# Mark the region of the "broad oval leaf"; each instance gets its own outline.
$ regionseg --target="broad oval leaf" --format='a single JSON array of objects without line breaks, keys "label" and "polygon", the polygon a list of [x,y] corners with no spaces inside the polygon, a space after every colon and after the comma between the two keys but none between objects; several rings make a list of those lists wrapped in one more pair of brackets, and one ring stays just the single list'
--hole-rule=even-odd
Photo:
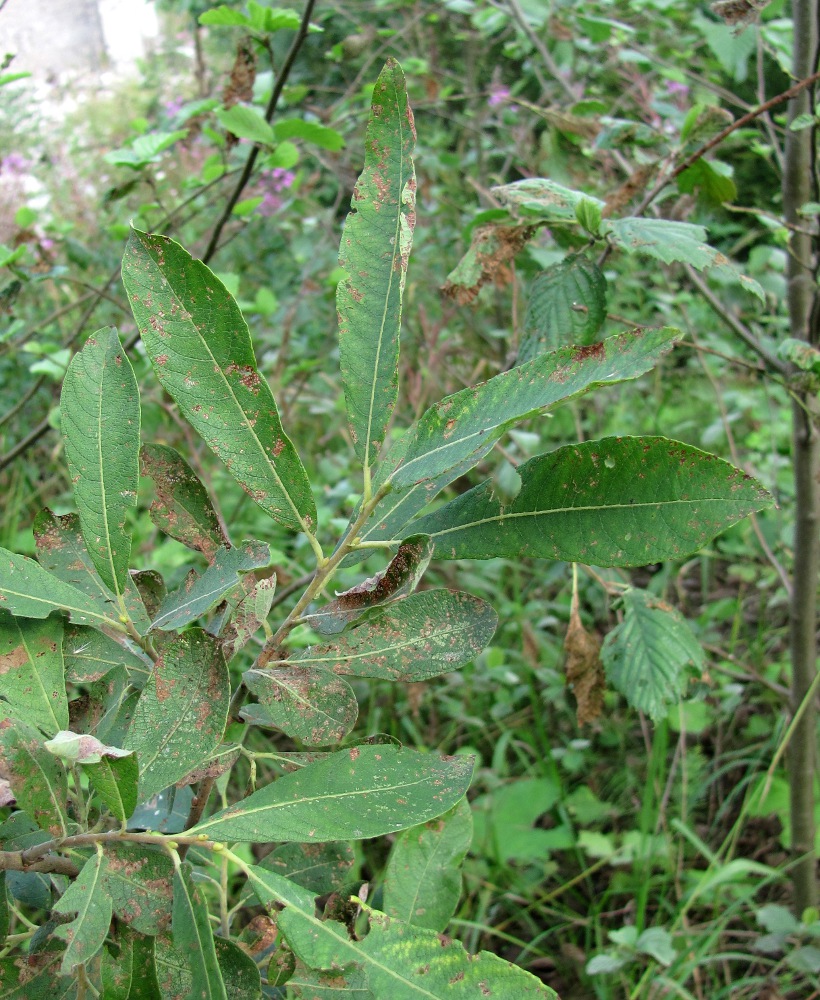
[{"label": "broad oval leaf", "polygon": [[180,454],[171,447],[155,444],[144,444],[141,451],[142,474],[152,479],[157,493],[149,509],[151,519],[164,533],[190,547],[203,553],[210,562],[218,548],[229,543],[205,488],[190,466]]},{"label": "broad oval leaf", "polygon": [[499,619],[490,604],[467,594],[442,590],[430,590],[414,594],[392,604],[383,610],[372,612],[367,621],[326,645],[315,645],[288,657],[288,661],[304,668],[327,668],[335,673],[405,682],[422,681],[459,668],[478,654],[492,638]]},{"label": "broad oval leaf", "polygon": [[28,814],[40,828],[57,837],[66,836],[68,832],[67,799],[68,793],[66,773],[59,761],[45,749],[43,736],[31,726],[18,720],[5,718],[0,720],[0,771],[9,782],[19,808]]},{"label": "broad oval leaf", "polygon": [[756,480],[724,461],[689,445],[659,437],[607,438],[567,447],[533,458],[518,468],[522,489],[506,508],[496,496],[488,480],[415,523],[434,539],[437,558],[541,557],[604,566],[636,566],[688,555],[741,518],[772,504],[772,498]]},{"label": "broad oval leaf", "polygon": [[590,346],[563,348],[536,358],[474,387],[470,387],[445,398],[427,410],[416,425],[408,431],[403,461],[388,478],[395,488],[402,489],[439,476],[449,469],[456,475],[472,467],[504,432],[522,420],[597,387],[635,378],[649,371],[682,335],[678,329],[667,327],[662,329],[637,330],[614,336]]},{"label": "broad oval leaf", "polygon": [[53,934],[67,942],[61,965],[61,971],[65,974],[72,972],[78,965],[90,961],[101,949],[108,933],[113,911],[112,903],[105,884],[106,859],[99,849],[85,864],[76,878],[53,908],[56,913],[67,914],[76,912],[76,918],[55,928]]},{"label": "broad oval leaf", "polygon": [[214,751],[221,741],[227,721],[230,687],[227,668],[218,641],[199,628],[192,628],[170,640],[165,646],[138,700],[123,748],[137,751],[140,768],[140,797],[145,799],[178,781]]},{"label": "broad oval leaf", "polygon": [[68,703],[65,686],[65,668],[63,656],[63,635],[64,621],[61,615],[53,615],[44,620],[16,618],[0,608],[0,676],[3,696],[12,715],[52,736],[59,731],[68,728]]},{"label": "broad oval leaf", "polygon": [[[257,698],[267,715],[266,723],[299,740],[308,746],[320,746],[341,741],[354,727],[358,716],[358,703],[354,692],[348,683],[328,670],[285,665],[272,670],[249,670],[242,677],[251,693]],[[253,722],[253,716],[240,715]]]},{"label": "broad oval leaf", "polygon": [[317,842],[368,838],[394,832],[434,817],[446,811],[466,793],[472,774],[474,758],[441,756],[388,745],[353,747],[330,755],[300,770],[285,775],[240,802],[199,823],[190,833],[207,833],[209,838],[252,842],[265,841]]},{"label": "broad oval leaf", "polygon": [[412,112],[408,104],[404,76],[397,62],[390,58],[375,84],[366,138],[365,168],[354,190],[351,213],[345,223],[338,260],[348,275],[337,287],[340,363],[351,435],[356,452],[366,468],[375,461],[384,438],[385,430],[397,398],[401,304],[415,220],[415,177],[412,159],[415,131]]},{"label": "broad oval leaf", "polygon": [[275,519],[289,528],[313,531],[316,525],[316,510],[306,473],[291,441],[284,432],[272,392],[257,368],[248,328],[233,297],[205,264],[192,258],[180,245],[167,238],[133,230],[122,262],[123,280],[143,341],[158,378],[188,420],[250,496]]},{"label": "broad oval leaf", "polygon": [[126,524],[127,515],[136,508],[139,471],[140,404],[136,378],[115,329],[108,327],[92,335],[70,363],[63,384],[61,398],[61,420],[68,467],[83,534],[88,552],[103,582],[118,595],[124,591],[127,578],[132,538]]},{"label": "broad oval leaf", "polygon": [[646,712],[655,722],[664,717],[671,705],[678,702],[693,674],[702,671],[704,657],[703,650],[682,615],[666,602],[644,591],[632,588],[623,593],[624,619],[607,636],[600,651],[609,681],[627,700],[631,707]]}]

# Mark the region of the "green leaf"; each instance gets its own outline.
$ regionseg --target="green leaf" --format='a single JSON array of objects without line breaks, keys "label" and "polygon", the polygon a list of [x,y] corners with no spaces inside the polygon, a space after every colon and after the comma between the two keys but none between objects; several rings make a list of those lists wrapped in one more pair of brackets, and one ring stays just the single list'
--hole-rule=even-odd
[{"label": "green leaf", "polygon": [[297,138],[303,139],[321,148],[331,151],[338,151],[344,147],[345,141],[342,135],[334,129],[315,122],[310,122],[297,118],[289,118],[277,123],[274,129],[276,141],[282,141]]},{"label": "green leaf", "polygon": [[238,803],[199,823],[189,834],[207,833],[209,837],[237,841],[285,841],[316,842],[370,838],[399,830],[442,814],[464,795],[469,785],[474,761],[468,757],[446,757],[388,745],[353,747],[330,755],[298,771],[287,774]]},{"label": "green leaf", "polygon": [[335,673],[405,682],[416,682],[458,669],[477,655],[491,639],[497,626],[497,615],[489,604],[467,594],[442,590],[430,590],[414,594],[369,615],[367,621],[328,645],[315,645],[287,657],[287,661],[305,668],[325,668]]},{"label": "green leaf", "polygon": [[[230,1000],[259,1000],[262,995],[260,974],[253,960],[231,941],[216,936],[213,943],[220,976]],[[162,991],[160,995],[164,1000],[176,1000],[180,998],[187,1000],[198,1000],[208,994],[193,992],[193,976],[182,952],[173,946],[169,937],[162,935],[156,939],[156,959]]]},{"label": "green leaf", "polygon": [[545,178],[528,178],[511,184],[491,188],[492,193],[500,204],[518,218],[557,223],[564,222],[576,222],[576,207],[584,200],[601,209],[605,208],[605,202],[586,194]]},{"label": "green leaf", "polygon": [[221,741],[227,721],[230,687],[227,668],[217,641],[199,628],[192,628],[168,641],[138,701],[123,747],[137,751],[140,768],[140,796],[144,799],[177,782],[215,750]]},{"label": "green leaf", "polygon": [[[559,801],[562,788],[551,778],[531,778],[510,782],[475,800],[473,804],[474,831],[473,849],[476,854],[494,857],[498,862],[506,865],[512,861],[537,862],[549,857],[553,837],[557,829],[534,829],[535,822]],[[573,847],[571,838],[569,843],[561,846]]]},{"label": "green leaf", "polygon": [[171,447],[154,444],[144,444],[141,450],[142,474],[153,479],[156,495],[149,509],[150,520],[166,534],[191,548],[203,553],[210,563],[218,547],[229,544],[206,490],[185,459]]},{"label": "green leaf", "polygon": [[273,145],[276,141],[276,136],[274,130],[258,109],[244,105],[237,104],[227,109],[218,109],[215,113],[216,118],[226,130],[239,138],[247,139],[255,143]]},{"label": "green leaf", "polygon": [[[295,666],[278,666],[271,670],[249,670],[243,676],[246,685],[265,711],[266,725],[272,726],[310,746],[320,746],[341,741],[354,727],[358,716],[358,704],[355,694],[349,684],[328,670]],[[240,714],[245,719],[244,709]],[[252,713],[248,721],[254,718]]]},{"label": "green leaf", "polygon": [[19,955],[0,959],[0,999],[5,1000],[76,1000],[76,981],[58,975],[58,966],[61,956],[59,951],[47,950],[36,953],[30,953],[23,962]]},{"label": "green leaf", "polygon": [[455,912],[461,892],[461,866],[472,839],[472,816],[470,807],[465,798],[445,815],[398,834],[391,851],[384,875],[384,911],[390,916],[419,927],[443,931]]},{"label": "green leaf", "polygon": [[228,549],[224,547],[217,551],[210,566],[198,577],[187,580],[181,587],[167,595],[160,606],[159,611],[151,627],[168,631],[179,629],[200,617],[221,601],[225,594],[239,583],[241,573],[265,566],[270,562],[270,548],[265,542],[247,541],[240,546]]},{"label": "green leaf", "polygon": [[353,874],[355,855],[351,845],[342,841],[320,844],[307,844],[289,843],[280,845],[264,858],[258,867],[275,873],[279,876],[292,881],[316,895],[321,895],[340,890],[349,883]]},{"label": "green leaf", "polygon": [[375,997],[389,997],[393,1000],[412,1000],[490,995],[496,1000],[559,999],[553,991],[527,972],[488,952],[469,956],[460,942],[451,940],[435,932],[392,920],[383,914],[370,910],[370,931],[362,941],[351,940],[344,925],[331,921],[320,921],[311,914],[288,905],[278,918],[278,925],[294,952],[307,966],[338,970],[354,965],[365,971],[369,988]]},{"label": "green leaf", "polygon": [[772,499],[756,480],[724,461],[688,445],[658,437],[606,438],[563,448],[530,460],[517,468],[522,486],[516,498],[506,507],[494,496],[492,482],[488,480],[414,523],[435,540],[437,558],[547,558],[603,566],[637,566],[690,554],[739,519],[772,504]]},{"label": "green leaf", "polygon": [[221,5],[210,9],[202,13],[198,19],[200,24],[208,26],[249,26],[251,22],[249,18],[243,13],[225,5]]},{"label": "green leaf", "polygon": [[415,589],[429,564],[433,550],[431,540],[426,535],[413,535],[402,540],[395,555],[386,569],[345,592],[306,617],[306,621],[312,629],[322,634],[335,634],[343,630],[352,622],[361,617],[366,610],[411,593]]},{"label": "green leaf", "polygon": [[[251,638],[268,619],[276,587],[276,575],[260,579],[252,584],[251,588],[233,611],[229,623],[220,630],[220,638],[223,644],[223,651],[227,662],[246,645]],[[243,581],[243,587],[252,578],[247,576]]]},{"label": "green leaf", "polygon": [[119,919],[141,934],[156,935],[166,928],[171,918],[172,885],[174,868],[169,854],[164,850],[129,841],[113,841],[105,845],[107,864],[105,876],[107,891],[112,900],[114,912]]},{"label": "green leaf", "polygon": [[300,26],[301,19],[298,13],[291,9],[272,9],[268,6],[249,0],[248,7],[251,25],[257,30],[270,33],[283,29],[297,30]]},{"label": "green leaf", "polygon": [[643,590],[629,589],[622,596],[625,619],[607,635],[601,650],[601,656],[608,678],[614,687],[624,695],[631,707],[644,711],[655,721],[665,717],[671,704],[677,703],[687,686],[692,672],[702,672],[704,665],[703,650],[682,615],[667,603]]},{"label": "green leaf", "polygon": [[104,951],[101,966],[101,976],[103,987],[103,1000],[154,1000],[162,995],[157,978],[154,949],[154,939],[133,932],[126,928],[119,927],[117,937],[118,952],[115,958],[109,950]]},{"label": "green leaf", "polygon": [[567,344],[587,345],[593,342],[606,318],[606,279],[594,261],[581,253],[569,257],[538,275],[533,283],[524,323],[524,333],[519,349],[517,364],[522,364],[549,350],[554,350]]},{"label": "green leaf", "polygon": [[68,703],[65,687],[65,670],[63,656],[63,618],[55,614],[44,620],[16,618],[0,608],[0,673],[3,697],[12,715],[51,736],[68,726]]},{"label": "green leaf", "polygon": [[677,184],[680,191],[686,193],[692,193],[697,187],[707,200],[718,203],[731,202],[737,198],[737,190],[731,175],[731,169],[719,161],[707,161],[701,158],[677,177]]},{"label": "green leaf", "polygon": [[63,642],[63,651],[66,679],[73,683],[88,683],[97,681],[119,668],[125,667],[132,683],[141,688],[153,667],[152,661],[135,647],[126,647],[107,635],[87,626],[68,625],[65,630]]},{"label": "green leaf", "polygon": [[67,801],[68,790],[65,770],[57,759],[46,750],[42,736],[36,729],[22,721],[6,718],[0,720],[0,772],[8,780],[17,801],[17,806],[31,817],[39,828],[56,837],[66,836],[68,832]]},{"label": "green leaf", "polygon": [[367,470],[377,457],[397,397],[399,344],[402,299],[415,219],[415,176],[412,158],[415,130],[402,69],[390,58],[376,82],[366,138],[365,168],[354,189],[351,212],[346,219],[338,259],[347,274],[337,287],[340,360],[349,424],[356,453]]},{"label": "green leaf", "polygon": [[[117,628],[123,629],[114,592],[107,587],[99,576],[88,552],[80,528],[80,521],[76,514],[57,516],[46,508],[36,516],[33,527],[39,562],[43,568],[93,599],[100,615],[115,619]],[[144,634],[150,626],[150,621],[138,591],[131,580],[127,578],[123,595],[126,613],[139,633]]]},{"label": "green leaf", "polygon": [[136,755],[132,753],[126,756],[112,757],[105,754],[98,763],[85,764],[85,768],[92,786],[114,816],[123,823],[130,817],[137,805],[137,794],[139,771]]},{"label": "green leaf", "polygon": [[395,488],[402,489],[426,480],[433,480],[447,470],[454,470],[453,478],[476,463],[502,434],[520,421],[600,386],[635,378],[651,369],[681,336],[680,331],[668,327],[658,330],[638,330],[612,337],[592,346],[563,348],[495,376],[488,381],[446,397],[426,411],[417,424],[406,433],[408,440],[402,463],[389,477]]},{"label": "green leaf", "polygon": [[695,224],[657,218],[627,217],[607,220],[603,228],[611,242],[631,252],[653,258],[668,264],[677,261],[689,264],[699,270],[711,268],[729,275],[765,303],[765,294],[759,283],[736,271],[724,255],[706,243],[707,234],[705,227]]},{"label": "green leaf", "polygon": [[287,980],[287,985],[299,998],[311,998],[311,1000],[376,1000],[373,993],[366,987],[367,979],[363,970],[352,966],[345,969],[343,974],[336,970],[331,971],[313,970],[307,968],[304,963],[297,961],[295,971]]},{"label": "green leaf", "polygon": [[252,498],[276,520],[293,529],[312,530],[316,524],[316,511],[306,473],[290,440],[285,435],[271,390],[257,369],[247,326],[232,295],[208,268],[167,237],[149,235],[133,229],[123,261],[123,280],[142,338],[158,378],[188,420]]},{"label": "green leaf", "polygon": [[54,912],[65,914],[76,912],[77,916],[67,924],[61,924],[53,930],[54,936],[68,942],[61,964],[61,973],[67,974],[73,971],[77,965],[88,962],[100,951],[106,939],[113,911],[112,902],[106,890],[104,878],[106,859],[99,849],[85,864],[76,878],[53,908]]},{"label": "green leaf", "polygon": [[175,948],[180,952],[191,974],[191,986],[190,995],[202,1000],[229,1000],[216,955],[213,933],[211,929],[207,904],[199,888],[192,880],[188,864],[176,868],[174,876],[172,923],[173,940]]},{"label": "green leaf", "polygon": [[670,965],[678,955],[674,947],[672,937],[666,929],[658,927],[649,928],[642,932],[635,943],[635,950],[640,953],[649,955],[660,964],[666,966]]},{"label": "green leaf", "polygon": [[178,130],[171,132],[154,132],[139,136],[127,147],[108,152],[102,157],[105,161],[114,165],[127,166],[137,170],[151,163],[159,162],[161,153],[168,149],[178,141],[188,135],[187,130]]},{"label": "green leaf", "polygon": [[68,612],[71,621],[99,627],[103,625],[121,630],[124,626],[116,619],[113,607],[108,615],[99,612],[97,602],[77,588],[65,583],[44,569],[34,560],[0,548],[0,602],[5,610],[21,617],[43,619],[56,610]]}]

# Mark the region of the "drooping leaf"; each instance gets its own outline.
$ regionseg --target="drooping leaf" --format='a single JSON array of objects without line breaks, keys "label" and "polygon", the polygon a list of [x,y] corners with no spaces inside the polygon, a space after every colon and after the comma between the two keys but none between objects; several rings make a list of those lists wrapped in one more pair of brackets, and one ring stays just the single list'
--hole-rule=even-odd
[{"label": "drooping leaf", "polygon": [[125,646],[114,639],[90,627],[79,625],[68,625],[64,631],[63,645],[66,679],[74,683],[97,681],[118,668],[125,668],[132,682],[141,688],[153,667],[151,660],[135,646]]},{"label": "drooping leaf", "polygon": [[218,548],[230,543],[224,533],[205,487],[182,456],[171,447],[155,444],[144,444],[141,451],[142,473],[153,481],[157,493],[148,510],[152,520],[165,534],[202,553],[210,562]]},{"label": "drooping leaf", "polygon": [[680,331],[668,326],[662,329],[638,330],[614,336],[591,346],[563,348],[495,376],[486,382],[460,391],[430,407],[406,436],[409,440],[401,463],[389,478],[395,489],[407,488],[425,480],[432,480],[449,469],[456,475],[472,467],[504,432],[520,421],[600,386],[635,378],[650,370],[681,336]]},{"label": "drooping leaf", "polygon": [[371,613],[366,622],[339,637],[335,642],[325,645],[315,645],[288,657],[288,661],[307,669],[325,668],[335,673],[405,682],[416,682],[458,669],[478,654],[491,639],[497,626],[497,615],[489,604],[467,594],[442,590],[431,590],[414,594],[390,605],[382,611]]},{"label": "drooping leaf", "polygon": [[[328,670],[278,665],[274,670],[249,670],[243,676],[246,686],[258,700],[272,724],[286,734],[300,740],[308,746],[320,746],[341,741],[354,727],[358,714],[358,703],[354,692],[348,683]],[[239,714],[245,719],[244,710]]]},{"label": "drooping leaf", "polygon": [[350,940],[345,925],[332,921],[322,921],[294,906],[287,906],[279,916],[278,924],[292,949],[306,965],[336,971],[352,965],[364,970],[369,988],[375,997],[389,997],[393,1000],[413,1000],[490,995],[498,1000],[559,999],[553,991],[527,972],[489,952],[469,956],[460,942],[448,939],[435,932],[396,921],[381,913],[370,911],[370,931],[362,941]]},{"label": "drooping leaf", "polygon": [[67,800],[68,789],[65,770],[57,759],[46,750],[42,735],[31,726],[19,720],[7,718],[0,720],[0,771],[9,781],[19,808],[29,815],[42,830],[46,830],[53,836],[65,836],[68,831]]},{"label": "drooping leaf", "polygon": [[188,420],[250,496],[273,517],[291,529],[316,529],[316,510],[306,473],[292,444],[284,432],[270,388],[257,369],[247,325],[230,293],[207,267],[170,239],[133,230],[123,260],[123,280],[143,341],[158,378]]},{"label": "drooping leaf", "polygon": [[198,577],[190,577],[181,587],[167,595],[160,607],[159,611],[151,626],[164,630],[177,630],[202,616],[219,602],[227,592],[238,584],[241,573],[267,565],[270,560],[270,548],[265,542],[247,541],[235,548],[222,548],[217,551],[210,566]]},{"label": "drooping leaf", "polygon": [[398,835],[391,850],[385,872],[384,889],[384,912],[390,916],[419,927],[443,931],[455,912],[461,892],[461,865],[472,840],[472,817],[470,807],[465,798],[447,813],[420,826],[404,831]]},{"label": "drooping leaf", "polygon": [[173,894],[172,928],[174,947],[180,952],[191,975],[191,990],[188,994],[204,1000],[229,1000],[216,955],[213,933],[210,924],[207,904],[198,885],[192,881],[188,864],[175,869]]},{"label": "drooping leaf", "polygon": [[127,515],[136,508],[139,471],[138,459],[140,426],[139,392],[133,370],[115,329],[110,326],[91,335],[81,351],[74,356],[65,375],[61,397],[61,420],[67,460],[84,540],[90,556],[103,582],[118,595],[123,592],[127,578],[132,536],[126,525]]},{"label": "drooping leaf", "polygon": [[594,721],[602,714],[604,707],[605,680],[600,655],[600,640],[597,635],[586,630],[578,612],[577,600],[573,597],[570,613],[570,619],[564,640],[566,684],[572,689],[576,702],[576,713],[579,726]]},{"label": "drooping leaf", "polygon": [[221,740],[226,725],[230,690],[227,668],[217,641],[199,628],[192,628],[170,640],[165,646],[139,699],[123,748],[137,751],[140,768],[140,795],[144,800],[179,780],[216,749]]},{"label": "drooping leaf", "polygon": [[729,274],[747,290],[765,302],[765,294],[758,282],[736,271],[724,255],[706,243],[707,235],[705,227],[696,224],[658,218],[627,217],[605,220],[604,229],[612,242],[629,251],[656,259],[668,264],[677,261],[689,264],[699,270],[714,268]]},{"label": "drooping leaf", "polygon": [[509,264],[534,234],[536,229],[530,226],[488,224],[475,227],[472,232],[470,246],[455,268],[451,271],[441,291],[460,305],[467,305],[474,301],[483,286],[492,281],[502,286],[510,282],[512,273]]},{"label": "drooping leaf", "polygon": [[354,190],[351,213],[345,223],[338,260],[347,273],[337,288],[340,360],[349,424],[355,451],[366,468],[374,463],[384,439],[385,430],[397,398],[399,342],[402,297],[415,220],[415,176],[412,160],[415,132],[402,69],[390,58],[376,82],[366,138],[365,168]]},{"label": "drooping leaf", "polygon": [[416,522],[416,527],[434,537],[437,558],[541,557],[604,566],[635,566],[690,554],[736,521],[771,504],[771,497],[755,480],[728,463],[688,445],[658,437],[607,438],[566,447],[532,459],[520,466],[521,488],[516,498],[505,508],[493,494],[492,483],[488,480]]},{"label": "drooping leaf", "polygon": [[614,687],[623,694],[632,707],[644,711],[655,721],[665,716],[670,706],[678,701],[695,672],[702,672],[704,665],[704,652],[683,616],[669,604],[643,590],[631,588],[622,595],[625,619],[606,636],[601,653],[608,678]]},{"label": "drooping leaf", "polygon": [[354,747],[332,754],[298,771],[287,774],[238,803],[199,823],[191,832],[221,839],[243,841],[288,841],[315,842],[368,838],[396,831],[440,815],[457,802],[468,789],[474,761],[466,757],[446,757],[388,745]]},{"label": "drooping leaf", "polygon": [[293,882],[316,895],[322,895],[342,889],[352,879],[355,856],[350,844],[343,842],[317,844],[286,843],[279,846],[264,858],[258,867],[272,872]]},{"label": "drooping leaf", "polygon": [[0,604],[7,611],[25,618],[45,619],[54,611],[64,611],[68,613],[71,621],[100,627],[104,625],[121,630],[124,626],[116,619],[113,607],[110,613],[101,613],[97,602],[77,588],[65,583],[44,569],[32,559],[0,548]]},{"label": "drooping leaf", "polygon": [[606,317],[606,279],[596,263],[584,254],[575,254],[542,272],[533,282],[524,322],[524,333],[519,349],[517,364],[522,364],[541,354],[568,344],[588,345],[594,341]]},{"label": "drooping leaf", "polygon": [[282,141],[295,138],[303,139],[321,148],[336,152],[345,146],[344,137],[336,130],[327,126],[297,118],[279,120],[274,127],[276,141]]},{"label": "drooping leaf", "polygon": [[154,938],[138,934],[125,927],[119,927],[117,937],[118,952],[115,958],[110,950],[104,950],[101,966],[101,976],[103,987],[103,1000],[154,1000],[161,995],[156,970],[154,947]]},{"label": "drooping leaf", "polygon": [[[100,614],[119,620],[116,595],[103,582],[96,570],[83,540],[79,519],[75,513],[58,517],[46,508],[36,516],[33,528],[39,564],[61,580],[77,588],[94,601]],[[126,579],[123,595],[127,614],[139,633],[144,634],[149,626],[149,619],[139,594],[130,579]]]},{"label": "drooping leaf", "polygon": [[17,618],[0,608],[0,676],[3,697],[7,705],[0,702],[0,715],[7,710],[10,714],[50,735],[68,726],[68,704],[65,687],[65,669],[63,657],[63,618],[55,614],[43,620]]},{"label": "drooping leaf", "polygon": [[104,876],[107,861],[99,849],[87,861],[76,878],[53,908],[56,913],[67,914],[76,912],[77,916],[67,924],[62,924],[55,928],[53,935],[67,942],[61,965],[61,971],[65,974],[72,972],[79,964],[88,962],[100,951],[106,939],[113,911],[112,902],[106,888]]},{"label": "drooping leaf", "polygon": [[412,535],[401,542],[387,569],[366,580],[340,595],[306,617],[307,622],[313,630],[322,634],[336,634],[360,617],[365,610],[411,593],[415,589],[428,566],[433,552],[433,546],[430,539],[423,535]]},{"label": "drooping leaf", "polygon": [[[105,844],[107,864],[105,875],[106,889],[112,900],[114,912],[119,919],[141,934],[153,936],[163,931],[167,926],[171,918],[172,885],[174,868],[170,856],[166,851],[130,841],[115,841]],[[157,823],[152,829],[159,829]]]}]

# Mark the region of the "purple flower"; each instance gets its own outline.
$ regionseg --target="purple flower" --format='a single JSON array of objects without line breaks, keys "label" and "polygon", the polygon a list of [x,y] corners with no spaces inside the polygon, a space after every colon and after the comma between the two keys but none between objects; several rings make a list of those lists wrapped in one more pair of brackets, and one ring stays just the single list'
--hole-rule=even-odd
[{"label": "purple flower", "polygon": [[269,217],[273,215],[278,211],[282,204],[282,199],[272,192],[265,192],[262,201],[256,206],[255,212],[265,217]]},{"label": "purple flower", "polygon": [[20,176],[26,173],[31,165],[31,161],[28,160],[19,153],[13,152],[4,157],[0,162],[0,173],[5,173],[16,176]]},{"label": "purple flower", "polygon": [[165,103],[164,108],[165,113],[168,118],[174,118],[184,106],[186,102],[181,98],[175,98]]},{"label": "purple flower", "polygon": [[684,97],[689,95],[689,88],[687,84],[673,80],[666,80],[666,87],[667,91],[670,96],[679,96]]},{"label": "purple flower", "polygon": [[490,95],[487,102],[489,107],[496,107],[508,101],[510,97],[510,89],[504,85],[498,84],[492,84],[490,91]]}]

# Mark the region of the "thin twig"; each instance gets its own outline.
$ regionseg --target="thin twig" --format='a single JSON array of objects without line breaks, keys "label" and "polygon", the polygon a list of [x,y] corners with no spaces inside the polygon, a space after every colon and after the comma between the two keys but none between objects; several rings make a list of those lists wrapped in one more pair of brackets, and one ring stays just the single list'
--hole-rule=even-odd
[{"label": "thin twig", "polygon": [[560,85],[569,99],[574,102],[577,100],[577,95],[556,64],[550,52],[529,24],[518,0],[507,0],[510,11],[523,32],[540,55],[547,69],[556,82]]}]

